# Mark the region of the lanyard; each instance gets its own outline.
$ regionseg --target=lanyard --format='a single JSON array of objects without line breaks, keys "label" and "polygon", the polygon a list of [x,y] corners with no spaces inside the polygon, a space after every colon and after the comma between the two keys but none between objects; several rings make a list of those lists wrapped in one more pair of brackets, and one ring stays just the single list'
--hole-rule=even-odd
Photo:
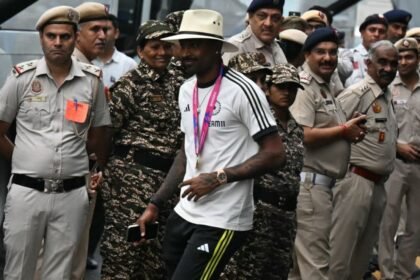
[{"label": "lanyard", "polygon": [[210,123],[217,100],[218,95],[220,91],[221,82],[222,80],[223,66],[222,66],[219,73],[214,86],[210,95],[202,125],[201,134],[199,134],[199,128],[198,121],[199,123],[198,110],[198,90],[197,81],[194,87],[193,94],[193,116],[194,136],[195,152],[197,157],[196,164],[196,169],[198,169],[199,160],[199,156],[204,146],[205,140],[207,136]]}]

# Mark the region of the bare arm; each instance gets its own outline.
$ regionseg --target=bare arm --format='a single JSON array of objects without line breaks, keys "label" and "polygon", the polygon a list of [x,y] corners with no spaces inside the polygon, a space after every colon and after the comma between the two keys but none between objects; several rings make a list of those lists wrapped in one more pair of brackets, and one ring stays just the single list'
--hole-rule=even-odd
[{"label": "bare arm", "polygon": [[111,140],[111,129],[105,126],[98,127],[94,127],[90,128],[89,133],[87,144],[87,149],[89,154],[91,153],[95,153],[98,164],[103,167],[106,163],[110,152]]},{"label": "bare arm", "polygon": [[[283,144],[280,135],[277,133],[273,133],[262,138],[259,142],[260,149],[256,154],[241,164],[233,167],[225,168],[224,170],[227,176],[227,182],[234,182],[257,177],[268,172],[269,171],[277,169],[281,167],[285,160],[285,153]],[[220,184],[216,177],[217,173],[213,172],[211,173],[202,173],[198,176],[182,182],[181,186],[185,186],[189,185],[189,187],[183,192],[182,197],[187,197],[187,199],[196,201],[201,197],[209,193],[221,185]]]},{"label": "bare arm", "polygon": [[166,201],[179,190],[178,186],[182,181],[184,177],[186,169],[186,157],[184,148],[184,144],[182,144],[181,148],[176,157],[163,183],[157,192],[153,196],[151,200],[147,207],[143,213],[137,221],[137,224],[139,224],[141,229],[141,235],[145,237],[145,224],[153,222],[157,220],[159,213],[159,208],[163,207]]},{"label": "bare arm", "polygon": [[6,159],[6,160],[11,161],[14,147],[14,145],[7,136],[7,133],[10,126],[10,124],[6,122],[2,121],[0,121],[0,155]]}]

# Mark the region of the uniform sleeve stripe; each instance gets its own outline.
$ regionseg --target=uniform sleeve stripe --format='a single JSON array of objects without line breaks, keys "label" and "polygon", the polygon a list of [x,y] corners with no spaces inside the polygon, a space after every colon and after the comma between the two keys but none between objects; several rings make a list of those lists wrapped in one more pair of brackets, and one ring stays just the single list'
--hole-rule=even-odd
[{"label": "uniform sleeve stripe", "polygon": [[240,87],[245,94],[250,104],[261,130],[268,128],[270,125],[268,118],[262,106],[261,101],[258,97],[256,92],[252,85],[247,81],[245,80],[239,75],[233,71],[229,71],[226,75],[226,79],[227,78]]}]

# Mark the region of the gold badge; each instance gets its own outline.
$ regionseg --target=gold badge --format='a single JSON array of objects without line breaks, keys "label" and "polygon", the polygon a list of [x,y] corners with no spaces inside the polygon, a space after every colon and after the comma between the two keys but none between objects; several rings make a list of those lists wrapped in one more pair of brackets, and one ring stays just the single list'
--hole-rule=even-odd
[{"label": "gold badge", "polygon": [[37,94],[41,93],[42,89],[42,88],[41,84],[39,80],[34,80],[32,83],[31,88],[32,92],[36,94]]},{"label": "gold badge", "polygon": [[163,100],[163,96],[161,95],[154,95],[150,96],[150,101],[153,102],[162,102]]},{"label": "gold badge", "polygon": [[373,108],[374,113],[379,113],[383,110],[382,109],[381,105],[376,102],[375,101],[372,105],[372,110]]},{"label": "gold badge", "polygon": [[385,132],[383,131],[379,131],[378,138],[378,143],[383,143],[385,140]]}]

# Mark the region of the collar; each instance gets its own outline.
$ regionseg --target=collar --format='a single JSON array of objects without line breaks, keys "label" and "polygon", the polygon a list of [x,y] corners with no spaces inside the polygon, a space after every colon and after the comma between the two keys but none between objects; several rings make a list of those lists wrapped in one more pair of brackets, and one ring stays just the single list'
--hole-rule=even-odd
[{"label": "collar", "polygon": [[370,86],[370,88],[372,91],[375,97],[376,98],[377,98],[381,95],[386,95],[386,92],[388,92],[388,88],[385,89],[385,91],[381,88],[380,87],[369,75],[370,74],[366,74],[366,75],[365,79]]},{"label": "collar", "polygon": [[[86,76],[82,70],[80,65],[75,57],[71,57],[72,63],[70,70],[65,80],[70,80],[74,78],[75,76],[80,77]],[[49,78],[53,79],[53,78],[49,69],[46,62],[45,57],[42,57],[38,62],[36,69],[35,76],[47,75]]]},{"label": "collar", "polygon": [[76,47],[75,48],[73,53],[73,57],[74,56],[76,57],[78,61],[89,64],[92,64],[92,62],[88,60],[86,56]]},{"label": "collar", "polygon": [[[142,61],[141,60],[136,70],[138,73],[140,77],[146,76],[148,78],[153,81],[155,81],[159,79],[162,75],[149,66],[149,65]],[[166,71],[165,72],[166,74]]]},{"label": "collar", "polygon": [[[401,85],[405,87],[406,87],[406,85],[402,80],[399,74],[398,72],[392,84],[395,85]],[[420,88],[420,76],[418,72],[417,71],[417,76],[418,74],[419,78],[415,86],[414,87],[413,91],[414,91],[418,88]]]},{"label": "collar", "polygon": [[246,32],[250,34],[251,34],[252,42],[253,40],[255,49],[261,49],[265,47],[267,47],[267,45],[265,44],[253,33],[251,28],[249,24],[246,29]]},{"label": "collar", "polygon": [[309,74],[315,79],[318,84],[324,84],[328,86],[330,84],[325,81],[319,76],[312,71],[307,63],[306,62],[302,65],[302,69]]}]

